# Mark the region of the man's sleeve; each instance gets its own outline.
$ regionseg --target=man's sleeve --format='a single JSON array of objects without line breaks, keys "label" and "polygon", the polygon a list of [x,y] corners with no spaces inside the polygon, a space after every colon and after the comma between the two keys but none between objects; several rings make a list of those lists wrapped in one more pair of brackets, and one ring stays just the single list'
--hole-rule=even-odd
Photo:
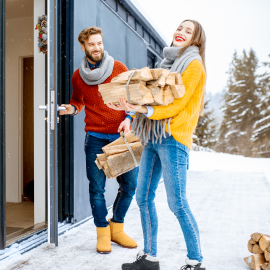
[{"label": "man's sleeve", "polygon": [[83,94],[82,96],[80,88],[77,85],[75,75],[74,77],[74,73],[72,77],[72,82],[73,90],[72,95],[70,100],[70,104],[75,107],[77,112],[75,113],[77,114],[82,110],[85,104],[84,103]]}]

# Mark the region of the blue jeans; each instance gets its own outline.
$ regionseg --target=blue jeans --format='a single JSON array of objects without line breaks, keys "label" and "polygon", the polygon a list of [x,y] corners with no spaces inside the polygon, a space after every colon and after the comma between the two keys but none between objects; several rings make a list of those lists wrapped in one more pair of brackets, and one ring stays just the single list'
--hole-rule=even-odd
[{"label": "blue jeans", "polygon": [[157,256],[157,243],[158,219],[154,200],[156,191],[161,177],[162,171],[167,195],[167,199],[170,210],[174,213],[178,220],[184,235],[188,253],[187,257],[192,260],[197,260],[201,262],[202,260],[199,232],[198,226],[189,206],[186,195],[187,168],[189,157],[189,148],[178,142],[171,136],[163,139],[161,144],[153,144],[151,140],[145,147],[142,154],[138,179],[138,184],[136,198],[140,210],[144,239],[144,252],[152,256]]},{"label": "blue jeans", "polygon": [[[90,203],[92,211],[92,214],[94,218],[94,222],[97,227],[107,227],[109,224],[106,218],[107,214],[108,214],[104,195],[105,189],[106,177],[102,169],[100,171],[95,163],[96,158],[96,154],[103,154],[102,147],[103,147],[111,142],[111,140],[97,138],[86,133],[85,143],[86,165],[87,177],[89,181],[89,189]],[[117,195],[113,205],[113,214],[112,221],[118,223],[124,223],[124,218],[129,207],[136,190],[138,172],[138,168],[136,168],[116,178],[118,183],[119,183],[119,187]]]}]

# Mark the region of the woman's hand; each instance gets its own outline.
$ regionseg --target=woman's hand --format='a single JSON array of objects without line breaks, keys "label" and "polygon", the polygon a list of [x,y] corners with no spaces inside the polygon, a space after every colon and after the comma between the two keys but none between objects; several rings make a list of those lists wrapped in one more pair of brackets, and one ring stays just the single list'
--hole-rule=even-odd
[{"label": "woman's hand", "polygon": [[133,111],[143,113],[147,113],[147,108],[144,106],[138,105],[134,105],[127,102],[126,102],[125,98],[121,97],[120,99],[119,97],[119,105],[114,105],[110,103],[106,105],[112,109],[122,111],[120,110],[129,111]]}]

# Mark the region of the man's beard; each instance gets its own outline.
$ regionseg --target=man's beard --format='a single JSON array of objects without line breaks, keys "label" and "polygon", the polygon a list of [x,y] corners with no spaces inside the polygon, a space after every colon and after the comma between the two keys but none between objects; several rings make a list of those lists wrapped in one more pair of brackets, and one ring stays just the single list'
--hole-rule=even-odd
[{"label": "man's beard", "polygon": [[93,62],[97,62],[96,63],[101,61],[103,58],[104,54],[104,50],[94,51],[91,53],[93,54],[97,52],[100,52],[100,56],[97,56],[91,55],[89,51],[85,48],[85,54],[87,58]]}]

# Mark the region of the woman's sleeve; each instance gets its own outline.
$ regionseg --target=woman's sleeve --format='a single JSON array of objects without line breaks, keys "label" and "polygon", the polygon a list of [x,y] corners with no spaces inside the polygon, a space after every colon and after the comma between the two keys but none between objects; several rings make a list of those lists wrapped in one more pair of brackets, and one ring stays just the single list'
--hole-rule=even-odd
[{"label": "woman's sleeve", "polygon": [[186,92],[182,98],[175,99],[174,102],[166,106],[153,106],[154,110],[154,113],[149,119],[157,120],[169,118],[179,114],[179,112],[185,108],[192,97],[193,94],[195,90],[203,75],[203,71],[204,69],[202,63],[198,60],[193,60],[189,65],[182,75],[183,84],[184,84]]}]

